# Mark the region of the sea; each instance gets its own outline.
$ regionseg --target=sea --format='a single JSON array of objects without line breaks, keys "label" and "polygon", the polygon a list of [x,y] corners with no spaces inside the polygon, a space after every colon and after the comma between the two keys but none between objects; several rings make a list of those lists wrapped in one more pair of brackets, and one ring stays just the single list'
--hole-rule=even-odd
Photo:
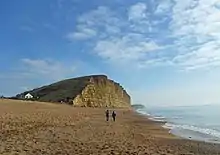
[{"label": "sea", "polygon": [[138,113],[149,116],[148,117],[148,118],[154,121],[162,122],[164,128],[170,129],[169,131],[173,134],[180,137],[193,140],[201,141],[213,143],[220,143],[220,105],[215,104],[217,105],[212,104],[214,105],[191,106],[159,107],[146,107],[138,108],[136,109]]}]

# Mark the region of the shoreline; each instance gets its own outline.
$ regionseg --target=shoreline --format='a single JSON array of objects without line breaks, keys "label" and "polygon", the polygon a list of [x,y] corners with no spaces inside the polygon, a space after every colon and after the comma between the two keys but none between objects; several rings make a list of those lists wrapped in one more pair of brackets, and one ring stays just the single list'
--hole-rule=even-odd
[{"label": "shoreline", "polygon": [[58,154],[64,154],[69,155],[73,154],[78,155],[132,155],[151,155],[155,154],[162,155],[214,155],[220,154],[220,145],[193,141],[180,138],[169,133],[168,130],[161,127],[161,122],[155,122],[131,109],[126,109],[108,108],[116,110],[117,115],[116,122],[111,121],[107,122],[105,120],[105,108],[78,108],[61,105],[33,102],[24,102],[9,100],[0,100],[0,116],[1,128],[0,132],[2,141],[0,148],[0,154],[4,155],[9,154],[25,154],[32,155],[49,154],[53,155]]},{"label": "shoreline", "polygon": [[[163,120],[158,119],[154,117],[149,117],[152,115],[148,114],[144,114],[140,112],[137,112],[139,111],[134,109],[133,108],[134,112],[138,113],[138,114],[143,116],[147,119],[156,123],[160,124],[161,127],[167,130],[169,134],[171,134],[176,137],[181,139],[188,140],[192,141],[205,143],[216,144],[220,145],[220,139],[217,137],[216,137],[202,133],[198,132],[199,131],[188,130],[188,133],[186,129],[172,129],[172,128],[167,126],[166,124],[171,122]],[[201,137],[196,137],[194,134],[200,135]],[[202,134],[204,138],[201,138],[202,136]],[[205,139],[206,137],[206,141]]]}]

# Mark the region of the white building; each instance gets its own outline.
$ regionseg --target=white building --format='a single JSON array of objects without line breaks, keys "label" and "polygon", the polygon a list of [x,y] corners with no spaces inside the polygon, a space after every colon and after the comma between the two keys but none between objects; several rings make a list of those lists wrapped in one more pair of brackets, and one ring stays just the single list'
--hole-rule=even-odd
[{"label": "white building", "polygon": [[25,95],[25,99],[32,99],[33,97],[33,95],[32,95],[29,93]]}]

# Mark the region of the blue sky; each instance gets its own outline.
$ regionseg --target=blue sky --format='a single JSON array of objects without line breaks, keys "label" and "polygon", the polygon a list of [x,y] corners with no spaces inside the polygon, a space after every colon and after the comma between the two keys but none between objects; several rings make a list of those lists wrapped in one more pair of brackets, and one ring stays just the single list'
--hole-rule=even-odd
[{"label": "blue sky", "polygon": [[1,53],[0,62],[0,94],[8,96],[12,95],[59,80],[89,74],[106,74],[111,78],[121,83],[125,88],[131,94],[133,103],[142,103],[148,105],[181,105],[204,104],[220,103],[220,89],[219,85],[220,73],[220,2],[217,0],[187,0],[183,1],[177,0],[128,0],[93,0],[89,1],[85,0],[32,0],[22,1],[10,0],[12,1],[2,0],[0,3],[0,49]]}]

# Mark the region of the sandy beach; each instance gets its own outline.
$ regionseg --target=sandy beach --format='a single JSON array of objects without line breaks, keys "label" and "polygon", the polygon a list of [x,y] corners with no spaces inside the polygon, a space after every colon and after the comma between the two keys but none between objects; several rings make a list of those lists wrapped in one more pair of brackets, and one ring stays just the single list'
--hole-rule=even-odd
[{"label": "sandy beach", "polygon": [[111,121],[107,122],[105,120],[105,109],[83,108],[76,108],[66,105],[62,105],[46,103],[28,102],[9,100],[0,100],[0,136],[1,140],[0,151],[0,155],[12,155],[16,154],[29,155],[94,155],[123,155],[127,154],[136,155],[205,155],[216,155],[220,154],[220,145],[186,140],[174,136],[169,134],[168,130],[162,128],[160,124],[147,119],[147,118],[138,114],[131,110],[121,109],[116,109],[117,114],[117,118],[116,122]]}]

